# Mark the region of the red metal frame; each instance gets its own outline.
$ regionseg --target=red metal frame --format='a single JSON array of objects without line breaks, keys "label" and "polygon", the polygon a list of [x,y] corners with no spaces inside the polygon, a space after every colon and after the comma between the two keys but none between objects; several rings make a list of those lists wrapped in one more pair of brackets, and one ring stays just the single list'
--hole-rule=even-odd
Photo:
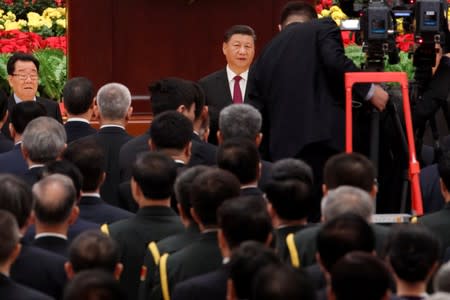
[{"label": "red metal frame", "polygon": [[409,177],[411,184],[411,190],[412,210],[417,215],[423,215],[423,208],[421,192],[419,180],[420,166],[416,158],[416,154],[410,107],[408,92],[408,81],[406,73],[402,72],[354,72],[345,74],[346,102],[346,152],[349,153],[353,151],[352,138],[353,125],[352,124],[352,86],[356,83],[389,82],[399,82],[402,88],[403,102],[403,108],[405,120],[406,130],[409,152]]}]

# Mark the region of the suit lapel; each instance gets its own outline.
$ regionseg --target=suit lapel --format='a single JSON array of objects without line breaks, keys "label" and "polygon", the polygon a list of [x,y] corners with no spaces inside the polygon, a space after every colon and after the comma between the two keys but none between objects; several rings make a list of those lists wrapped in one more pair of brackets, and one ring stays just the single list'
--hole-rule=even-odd
[{"label": "suit lapel", "polygon": [[216,78],[217,80],[217,91],[222,91],[220,92],[227,96],[225,97],[228,99],[228,103],[225,106],[233,103],[232,98],[231,92],[229,86],[228,78],[227,75],[225,67],[218,75]]}]

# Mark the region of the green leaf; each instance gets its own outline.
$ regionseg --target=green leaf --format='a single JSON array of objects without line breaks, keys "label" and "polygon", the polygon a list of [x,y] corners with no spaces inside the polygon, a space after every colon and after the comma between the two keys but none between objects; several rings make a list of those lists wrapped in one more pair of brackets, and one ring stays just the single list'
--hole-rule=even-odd
[{"label": "green leaf", "polygon": [[34,52],[34,54],[40,63],[40,72],[39,70],[40,78],[39,91],[42,96],[59,101],[62,95],[62,90],[67,79],[67,61],[66,57],[62,51],[57,49],[45,49]]}]

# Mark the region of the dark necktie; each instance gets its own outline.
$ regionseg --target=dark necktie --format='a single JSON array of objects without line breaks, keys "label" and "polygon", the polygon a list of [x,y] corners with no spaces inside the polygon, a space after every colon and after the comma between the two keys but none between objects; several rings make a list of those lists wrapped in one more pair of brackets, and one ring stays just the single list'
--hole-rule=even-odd
[{"label": "dark necktie", "polygon": [[242,93],[240,88],[240,84],[239,83],[242,78],[242,77],[238,75],[234,77],[234,84],[233,99],[233,103],[235,104],[239,104],[243,103]]}]

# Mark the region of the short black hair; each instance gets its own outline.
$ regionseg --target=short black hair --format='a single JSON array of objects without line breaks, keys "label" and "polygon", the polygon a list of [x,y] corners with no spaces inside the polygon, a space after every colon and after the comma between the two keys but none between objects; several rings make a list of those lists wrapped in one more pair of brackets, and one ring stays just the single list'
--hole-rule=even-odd
[{"label": "short black hair", "polygon": [[105,156],[102,147],[92,138],[88,137],[88,138],[79,139],[74,141],[69,144],[63,154],[64,159],[68,160],[78,167],[84,179],[81,188],[82,191],[89,192],[95,191],[99,186],[104,172],[105,160]]},{"label": "short black hair", "polygon": [[440,258],[440,242],[429,229],[420,224],[400,224],[392,228],[386,244],[386,252],[389,263],[397,276],[401,279],[407,282],[414,283],[426,280],[434,264],[438,262]]},{"label": "short black hair", "polygon": [[224,34],[224,40],[222,40],[226,43],[230,40],[233,35],[238,34],[247,35],[252,37],[255,42],[256,40],[256,35],[254,29],[247,25],[233,25],[232,27],[228,28]]},{"label": "short black hair", "polygon": [[305,273],[294,269],[290,266],[286,265],[270,265],[265,267],[259,272],[257,274],[253,282],[252,294],[250,299],[255,300],[316,300],[314,287],[311,281]]},{"label": "short black hair", "polygon": [[297,220],[306,218],[310,209],[312,200],[311,196],[312,194],[311,187],[302,181],[293,179],[289,180],[272,180],[267,183],[264,188],[265,193],[268,200],[280,218],[287,220]]},{"label": "short black hair", "polygon": [[53,174],[61,174],[65,175],[71,179],[75,187],[77,199],[81,194],[81,190],[84,180],[84,178],[79,169],[76,165],[69,161],[64,159],[64,160],[51,161],[51,162],[45,164],[42,173],[44,177]]},{"label": "short black hair", "polygon": [[443,151],[443,152],[438,162],[438,169],[439,175],[444,185],[447,189],[448,190],[450,190],[450,150],[446,150],[448,151]]},{"label": "short black hair", "polygon": [[[60,224],[68,219],[76,201],[76,192],[72,180],[67,176],[60,174],[53,174],[43,178],[34,185],[32,190],[35,198],[34,211],[37,219],[44,224],[53,225]],[[49,192],[55,189],[55,183],[59,186],[57,190],[59,192]]]},{"label": "short black hair", "polygon": [[182,211],[183,211],[185,216],[191,220],[192,218],[190,210],[192,206],[191,203],[191,196],[192,184],[196,177],[204,172],[211,169],[210,167],[202,165],[198,165],[187,169],[181,172],[178,176],[175,182],[174,186],[175,196],[177,201],[181,206]]},{"label": "short black hair", "polygon": [[88,79],[84,77],[76,77],[67,81],[63,89],[63,101],[65,108],[70,114],[79,115],[87,112],[92,105],[94,97],[94,93],[93,86],[92,82]]},{"label": "short black hair", "polygon": [[151,104],[153,115],[156,116],[163,112],[171,110],[176,110],[179,106],[184,105],[188,110],[195,102],[198,91],[189,81],[179,78],[171,77],[169,78],[165,78],[155,82],[150,85],[149,89],[151,97]]},{"label": "short black hair", "polygon": [[253,241],[246,241],[233,251],[230,259],[229,266],[230,273],[229,277],[232,279],[234,288],[236,292],[236,296],[240,299],[250,299],[252,287],[252,282],[259,270],[269,265],[275,264],[276,265],[281,265],[282,263],[280,259],[276,254],[273,249],[271,249],[259,242]]},{"label": "short black hair", "polygon": [[7,174],[0,174],[0,209],[8,211],[14,215],[20,228],[24,227],[31,213],[33,206],[33,198],[31,188],[27,183],[17,177],[13,175]]},{"label": "short black hair", "polygon": [[344,255],[352,251],[357,251],[372,252],[375,248],[375,237],[372,229],[368,223],[361,217],[354,214],[347,213],[336,217],[325,224],[320,230],[317,237],[317,250],[320,255],[321,261],[325,269],[330,271],[335,263]]},{"label": "short black hair", "polygon": [[87,270],[77,273],[72,280],[68,284],[65,289],[63,300],[78,300],[82,299],[99,300],[121,300],[125,299],[125,295],[121,288],[119,283],[112,274],[99,270]]},{"label": "short black hair", "polygon": [[10,118],[12,126],[13,126],[15,131],[19,134],[23,133],[28,123],[37,118],[43,116],[47,116],[47,112],[45,107],[41,103],[34,101],[22,101],[12,107]]},{"label": "short black hair", "polygon": [[377,257],[369,253],[357,252],[351,252],[342,257],[334,266],[331,271],[331,286],[337,300],[358,300],[362,299],[371,300],[381,300],[390,287],[391,278],[389,270],[383,261]]},{"label": "short black hair", "polygon": [[157,149],[155,150],[171,149],[182,150],[191,142],[193,131],[193,124],[186,116],[176,111],[167,111],[160,114],[154,118],[150,129],[151,135],[151,140]]},{"label": "short black hair", "polygon": [[273,163],[271,173],[271,178],[280,181],[292,179],[299,180],[304,182],[311,188],[313,187],[314,177],[312,168],[305,162],[299,159],[291,158],[286,158],[277,161]]},{"label": "short black hair", "polygon": [[8,75],[13,75],[15,71],[15,63],[18,61],[28,61],[33,62],[36,67],[37,71],[39,71],[40,64],[36,57],[31,54],[29,54],[21,52],[16,52],[8,59],[7,64],[7,71]]},{"label": "short black hair", "polygon": [[69,248],[69,260],[72,265],[73,271],[77,273],[83,270],[92,269],[101,269],[107,272],[114,273],[116,266],[120,261],[120,250],[117,242],[110,237],[97,230],[90,230],[82,233],[74,239]]},{"label": "short black hair", "polygon": [[340,153],[329,158],[324,167],[324,183],[329,191],[343,185],[346,185],[360,188],[370,193],[372,191],[375,181],[375,168],[370,160],[362,154],[356,153]]},{"label": "short black hair", "polygon": [[0,90],[0,122],[5,117],[6,113],[8,110],[8,98],[5,92],[1,89]]},{"label": "short black hair", "polygon": [[192,184],[191,197],[191,201],[192,207],[199,218],[203,225],[217,225],[217,210],[219,207],[225,200],[239,196],[240,190],[240,185],[238,179],[232,174],[227,171],[218,169],[213,169],[204,172],[195,178]]},{"label": "short black hair", "polygon": [[217,154],[217,164],[219,168],[229,171],[235,175],[239,180],[241,184],[247,184],[258,179],[258,173],[260,161],[260,156],[257,148],[254,142],[244,138],[232,138],[225,141],[218,147]]},{"label": "short black hair", "polygon": [[247,196],[229,199],[223,202],[217,211],[218,223],[230,248],[238,247],[243,241],[249,240],[253,240],[265,243],[273,229],[271,219],[268,213],[266,204],[263,198],[259,196]]},{"label": "short black hair", "polygon": [[309,20],[316,19],[317,19],[317,13],[315,9],[311,3],[306,1],[289,1],[283,8],[281,12],[280,25],[284,26],[288,18],[292,16],[304,16],[308,18]]},{"label": "short black hair", "polygon": [[8,211],[0,209],[0,229],[1,227],[0,234],[0,264],[4,264],[7,261],[15,247],[16,247],[20,240],[20,236],[19,229],[17,222],[14,216]]},{"label": "short black hair", "polygon": [[152,152],[145,152],[138,155],[136,160],[132,167],[132,177],[142,191],[145,197],[156,200],[169,198],[173,191],[173,187],[177,174],[177,170],[175,162],[170,158],[162,153]]}]

